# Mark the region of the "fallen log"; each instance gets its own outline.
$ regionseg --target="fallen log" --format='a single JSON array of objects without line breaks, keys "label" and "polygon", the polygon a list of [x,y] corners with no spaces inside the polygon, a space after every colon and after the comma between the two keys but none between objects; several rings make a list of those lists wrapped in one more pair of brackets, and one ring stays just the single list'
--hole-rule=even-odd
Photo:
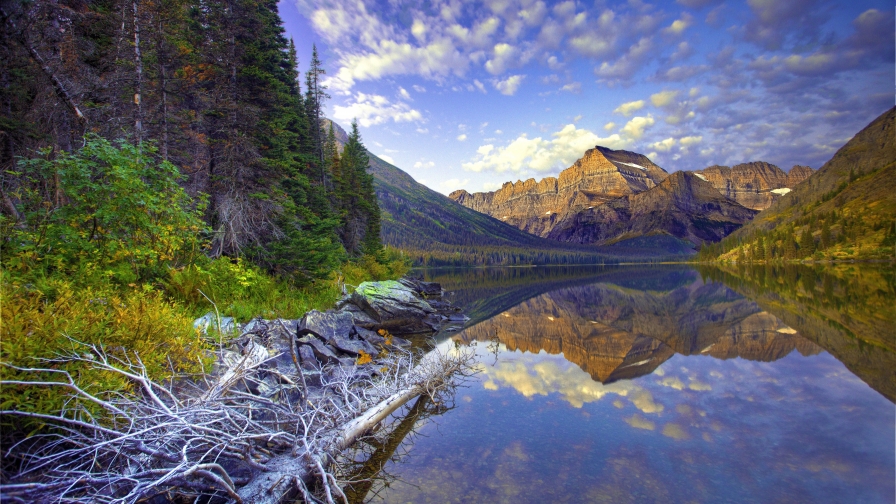
[{"label": "fallen log", "polygon": [[[316,394],[305,396],[298,381],[277,384],[280,400],[250,392],[253,382],[266,384],[264,354],[256,345],[246,345],[242,358],[222,352],[222,361],[229,364],[219,377],[190,394],[149,379],[139,359],[129,361],[109,356],[98,346],[80,344],[85,349],[57,359],[88,363],[100,369],[125,376],[142,390],[139,396],[87,393],[65,372],[47,368],[23,369],[43,376],[44,380],[8,382],[0,385],[61,386],[69,388],[78,400],[99,405],[110,414],[106,420],[83,414],[82,408],[52,416],[9,410],[0,414],[39,418],[57,430],[13,447],[5,453],[23,461],[20,472],[0,484],[0,497],[5,502],[80,502],[137,503],[161,492],[182,497],[219,496],[234,502],[276,504],[300,495],[307,501],[324,500],[329,503],[343,494],[334,475],[327,470],[331,460],[409,400],[422,394],[434,397],[452,393],[455,378],[468,373],[471,356],[433,350],[418,360],[409,352],[391,355],[382,361],[384,371],[379,378],[359,378],[354,369],[333,366],[320,373],[321,385]],[[318,498],[311,494],[315,486],[324,492]],[[294,391],[299,400],[292,403],[289,398]],[[62,376],[61,382],[47,376]]]}]

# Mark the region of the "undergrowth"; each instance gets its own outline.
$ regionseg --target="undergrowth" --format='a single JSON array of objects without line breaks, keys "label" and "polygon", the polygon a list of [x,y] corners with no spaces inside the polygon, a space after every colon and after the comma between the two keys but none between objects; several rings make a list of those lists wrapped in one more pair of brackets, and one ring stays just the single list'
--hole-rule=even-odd
[{"label": "undergrowth", "polygon": [[[375,256],[366,256],[344,263],[341,269],[301,287],[239,258],[207,258],[203,253],[208,230],[201,221],[204,198],[192,199],[178,186],[178,170],[169,163],[154,160],[152,146],[136,146],[91,138],[82,151],[23,162],[19,176],[57,182],[54,191],[22,191],[14,196],[22,203],[20,220],[0,216],[0,381],[67,381],[59,372],[34,373],[22,369],[42,368],[69,372],[76,384],[89,392],[109,394],[128,392],[129,386],[122,377],[100,372],[83,362],[64,361],[59,358],[86,344],[95,345],[111,357],[141,359],[151,379],[158,381],[210,370],[212,342],[193,329],[192,320],[212,310],[243,323],[256,316],[268,318],[297,318],[310,309],[329,309],[342,294],[343,285],[358,285],[362,280],[396,278],[407,272],[409,263],[400,251],[385,248]],[[67,388],[60,386],[7,385],[0,388],[0,411],[13,409],[41,414],[94,415],[99,413],[83,402],[73,401]],[[4,416],[0,424],[7,434],[40,428],[40,421],[22,422],[18,417]]]}]

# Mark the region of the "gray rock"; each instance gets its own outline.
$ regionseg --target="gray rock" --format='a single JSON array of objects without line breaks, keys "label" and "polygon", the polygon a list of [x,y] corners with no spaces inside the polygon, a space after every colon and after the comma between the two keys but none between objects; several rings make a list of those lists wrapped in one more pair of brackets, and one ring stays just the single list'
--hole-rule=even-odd
[{"label": "gray rock", "polygon": [[[355,328],[355,332],[358,337],[377,347],[386,347],[385,338],[374,331],[356,326]],[[398,346],[403,347],[410,346],[410,341],[400,338],[396,336],[392,336],[391,343],[394,346]]]},{"label": "gray rock", "polygon": [[310,347],[313,352],[314,357],[321,363],[326,364],[337,362],[339,358],[333,350],[318,339],[314,337],[306,337],[299,340],[302,345],[300,348],[300,353],[302,349]]},{"label": "gray rock", "polygon": [[399,280],[400,283],[410,288],[425,298],[430,298],[441,297],[443,292],[441,285],[439,283],[431,282],[426,282],[421,280],[405,277]]},{"label": "gray rock", "polygon": [[338,309],[344,312],[351,314],[353,322],[356,326],[373,327],[378,326],[378,322],[356,305],[352,303],[346,303],[341,306],[336,305]]},{"label": "gray rock", "polygon": [[335,336],[330,342],[331,345],[344,352],[352,354],[356,356],[360,355],[361,350],[371,356],[378,355],[379,351],[375,346],[361,338],[354,339],[349,337]]},{"label": "gray rock", "polygon": [[322,312],[315,310],[310,310],[297,324],[297,335],[302,336],[306,334],[312,334],[330,343],[335,337],[348,337],[354,324],[353,318],[351,314],[343,311],[334,311]]},{"label": "gray rock", "polygon": [[313,350],[310,345],[301,345],[298,349],[298,356],[300,360],[300,364],[303,369],[312,370],[319,370],[320,364],[315,355]]},{"label": "gray rock", "polygon": [[426,315],[436,311],[411,288],[396,281],[382,281],[380,282],[365,282],[358,286],[352,296],[352,302],[378,323],[379,327],[387,328],[393,332],[405,333],[426,332],[431,329],[422,320]]},{"label": "gray rock", "polygon": [[201,334],[207,334],[209,330],[215,330],[224,334],[229,334],[235,332],[239,328],[233,317],[220,317],[220,325],[219,325],[217,316],[212,312],[208,312],[208,313],[194,321],[193,326],[194,328],[199,330]]}]

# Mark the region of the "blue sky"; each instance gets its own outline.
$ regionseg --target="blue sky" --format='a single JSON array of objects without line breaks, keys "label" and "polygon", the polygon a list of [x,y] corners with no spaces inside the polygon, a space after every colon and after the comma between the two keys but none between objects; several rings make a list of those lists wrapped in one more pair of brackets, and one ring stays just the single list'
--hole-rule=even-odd
[{"label": "blue sky", "polygon": [[455,1],[280,0],[280,13],[300,52],[300,69],[304,72],[315,42],[326,69],[330,96],[325,112],[345,127],[356,117],[367,148],[438,192],[495,190],[504,182],[556,175],[596,144],[643,153],[669,172],[760,160],[788,169],[796,163],[818,168],[865,125],[894,104],[894,10],[892,1],[752,0],[737,3],[716,0],[553,2],[530,0]]}]

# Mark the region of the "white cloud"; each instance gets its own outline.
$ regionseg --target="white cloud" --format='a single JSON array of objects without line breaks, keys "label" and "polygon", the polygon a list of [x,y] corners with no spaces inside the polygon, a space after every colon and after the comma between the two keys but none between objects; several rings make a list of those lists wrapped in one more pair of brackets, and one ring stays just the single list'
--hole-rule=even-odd
[{"label": "white cloud", "polygon": [[422,21],[416,18],[413,23],[411,28],[411,32],[413,35],[419,42],[423,43],[425,42],[427,29],[426,24]]},{"label": "white cloud", "polygon": [[650,38],[644,37],[630,47],[627,52],[613,63],[603,62],[600,67],[595,69],[595,74],[600,78],[608,80],[627,80],[631,78],[637,70],[639,70],[643,61],[651,54],[653,48],[653,44]]},{"label": "white cloud", "polygon": [[582,87],[580,82],[572,82],[561,87],[560,91],[567,91],[572,93],[577,94],[581,93],[581,89]]},{"label": "white cloud", "polygon": [[487,94],[487,91],[483,83],[478,80],[479,79],[474,79],[473,83],[478,90],[484,94]]},{"label": "white cloud", "polygon": [[494,46],[492,58],[486,61],[485,66],[486,70],[493,75],[501,75],[511,66],[519,60],[519,52],[517,48],[506,43],[499,43]]},{"label": "white cloud", "polygon": [[569,40],[569,45],[576,51],[584,56],[594,58],[598,58],[606,56],[611,53],[614,47],[615,37],[606,38],[606,31],[601,34],[590,32],[584,34],[574,37]]},{"label": "white cloud", "polygon": [[634,101],[628,102],[622,104],[613,111],[615,113],[619,113],[627,117],[632,115],[635,111],[639,110],[645,106],[644,100],[638,100]]},{"label": "white cloud", "polygon": [[418,161],[412,166],[416,169],[426,169],[431,168],[435,166],[434,162],[430,161],[426,162],[427,161]]},{"label": "white cloud", "polygon": [[603,127],[606,131],[610,131],[614,129],[616,127],[616,123],[614,122],[607,122]]},{"label": "white cloud", "polygon": [[409,94],[407,90],[402,87],[399,87],[399,94],[403,99],[407,100],[411,100],[411,96]]},{"label": "white cloud", "polygon": [[693,17],[689,14],[683,13],[681,18],[675,21],[668,27],[663,30],[663,33],[667,35],[679,36],[691,25],[693,21]]},{"label": "white cloud", "polygon": [[670,137],[664,140],[652,143],[647,146],[659,152],[667,152],[673,148],[676,142],[675,139]]},{"label": "white cloud", "polygon": [[443,180],[438,183],[439,187],[445,195],[455,190],[460,189],[470,182],[469,178],[464,179],[452,178],[451,179]]},{"label": "white cloud", "polygon": [[338,92],[347,92],[359,81],[375,80],[392,75],[417,75],[427,78],[438,78],[453,74],[462,76],[468,68],[469,60],[461,54],[447,38],[433,41],[425,46],[419,47],[406,42],[398,42],[391,40],[383,40],[376,46],[374,51],[341,54],[338,62],[339,68],[333,77],[326,80],[325,84]]},{"label": "white cloud", "polygon": [[394,165],[395,163],[394,159],[392,157],[385,154],[379,154],[377,157],[389,163]]},{"label": "white cloud", "polygon": [[515,94],[525,77],[525,75],[512,75],[504,80],[493,80],[494,87],[502,94],[509,96],[511,96]]},{"label": "white cloud", "polygon": [[652,104],[657,107],[664,107],[672,104],[679,93],[679,91],[675,90],[665,90],[658,93],[652,94],[650,98]]},{"label": "white cloud", "polygon": [[488,171],[502,172],[529,169],[537,171],[545,171],[566,168],[583,155],[585,151],[599,145],[617,149],[628,145],[628,141],[616,134],[602,139],[588,129],[577,129],[574,124],[569,124],[551,135],[551,140],[540,137],[530,138],[524,134],[515,139],[505,146],[496,147],[490,144],[479,147],[475,160],[461,164],[465,170],[477,172]]},{"label": "white cloud", "polygon": [[428,128],[417,128],[416,131],[417,132],[421,134],[425,134],[429,133],[429,132]]},{"label": "white cloud", "polygon": [[423,93],[426,92],[426,88],[422,86],[418,85],[414,84],[416,85],[412,85],[412,89],[419,93]]},{"label": "white cloud", "polygon": [[654,125],[655,121],[649,113],[646,117],[636,116],[631,120],[622,128],[622,132],[631,138],[636,139],[640,139],[646,129]]},{"label": "white cloud", "polygon": [[482,185],[482,189],[487,192],[491,191],[495,191],[501,188],[503,184],[499,182],[484,182]]},{"label": "white cloud", "polygon": [[354,97],[354,102],[346,106],[334,105],[334,119],[347,123],[355,119],[364,127],[385,123],[390,119],[395,122],[419,121],[423,119],[422,114],[405,103],[392,103],[383,96],[358,92]]},{"label": "white cloud", "polygon": [[697,144],[701,142],[703,138],[702,136],[687,136],[683,137],[679,140],[682,145],[688,147]]},{"label": "white cloud", "polygon": [[456,137],[457,140],[462,142],[466,140],[467,139],[467,135],[465,134],[461,134]]}]

